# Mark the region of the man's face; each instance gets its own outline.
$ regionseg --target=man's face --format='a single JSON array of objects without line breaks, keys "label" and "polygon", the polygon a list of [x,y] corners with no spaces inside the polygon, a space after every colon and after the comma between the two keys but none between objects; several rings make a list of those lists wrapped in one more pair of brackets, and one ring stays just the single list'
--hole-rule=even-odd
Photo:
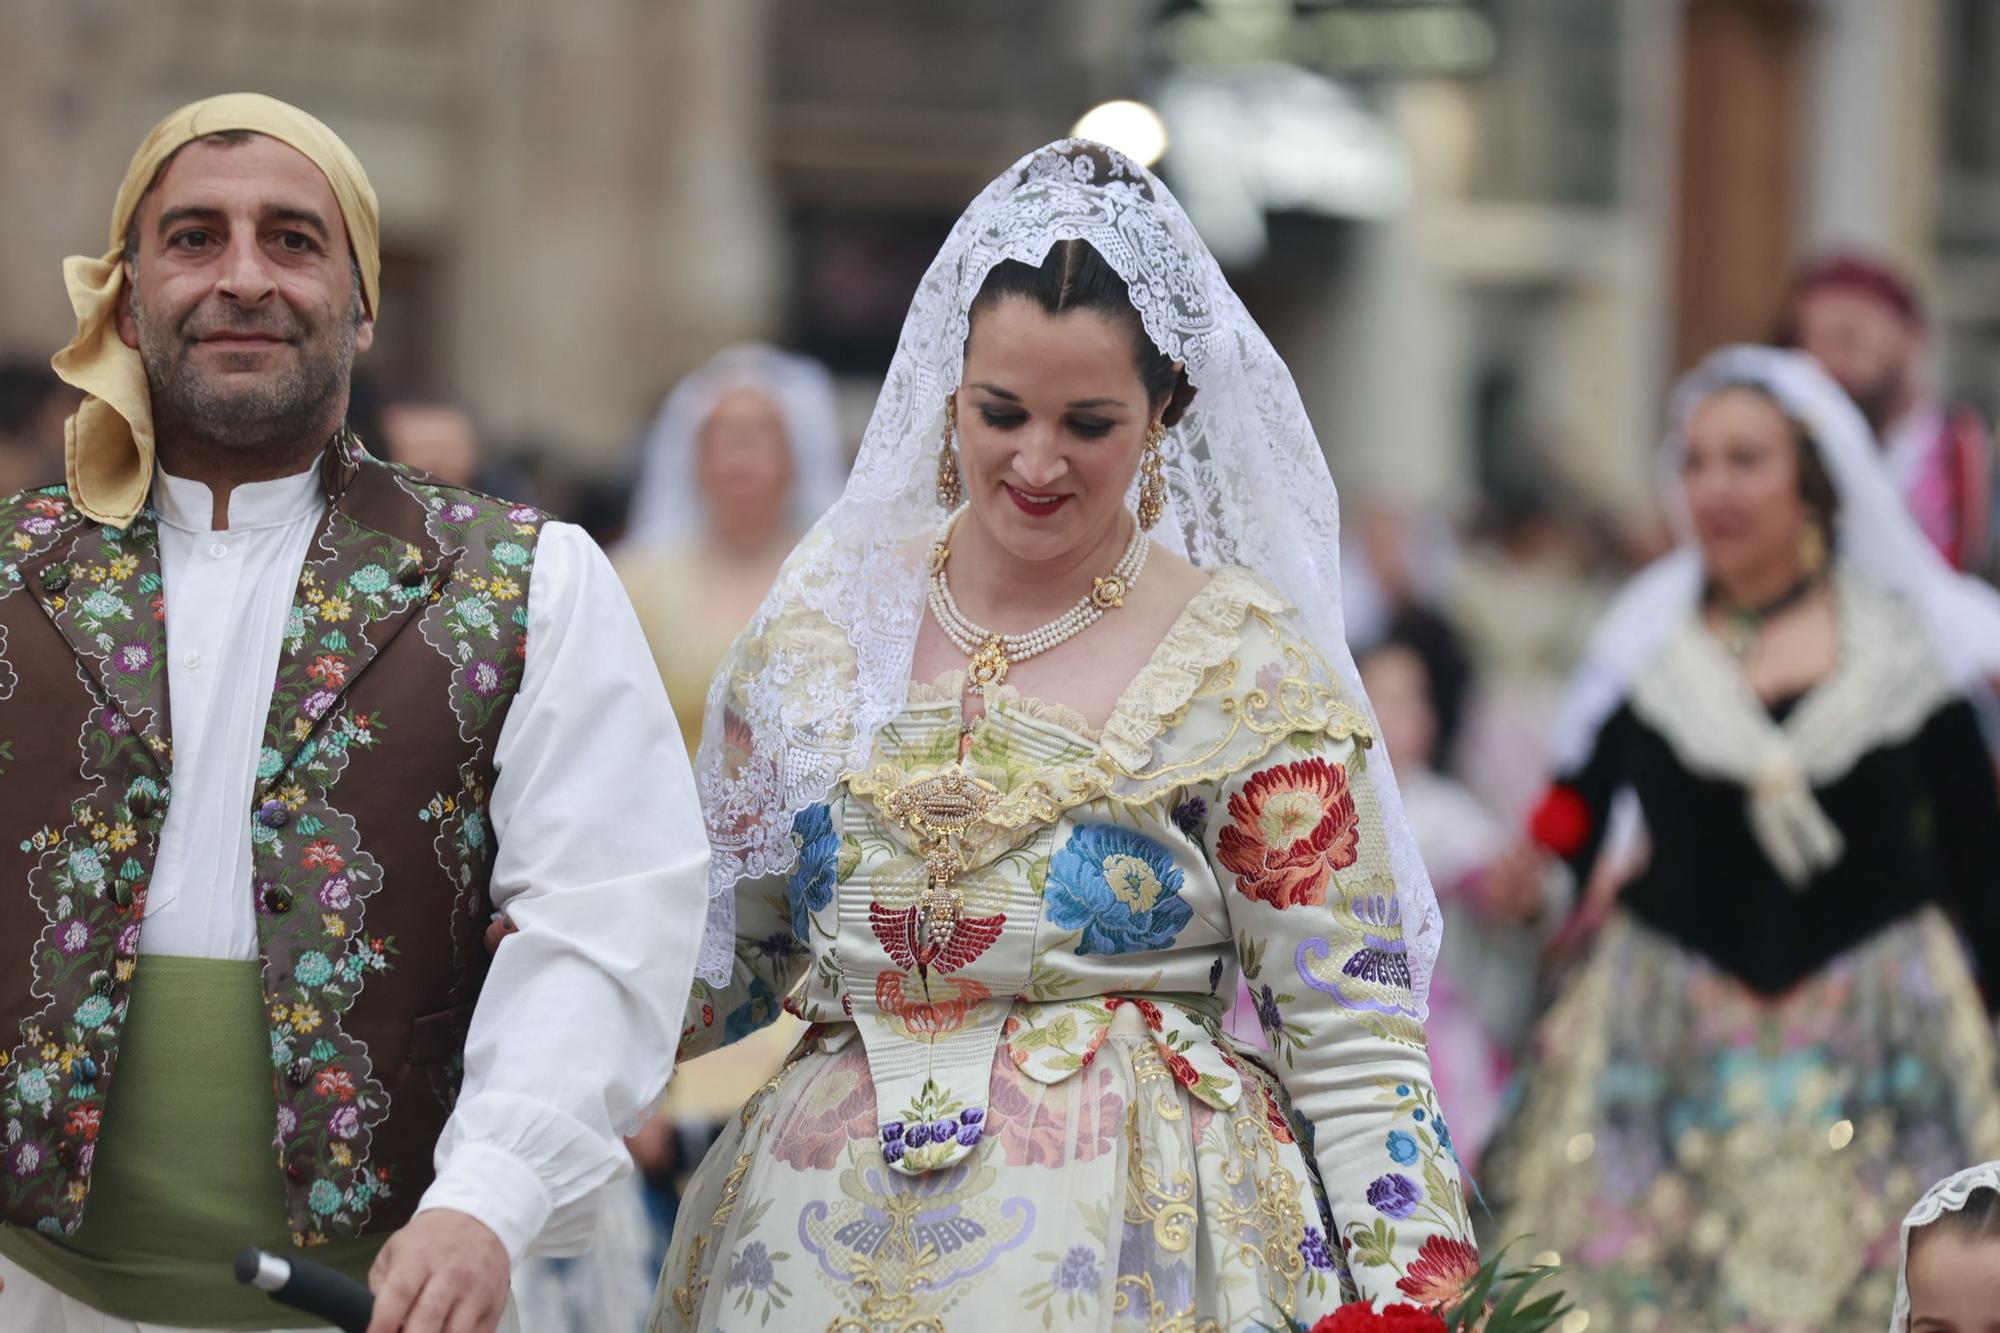
[{"label": "man's face", "polygon": [[275,140],[260,135],[240,144],[193,141],[174,157],[138,210],[138,259],[128,274],[133,299],[117,314],[120,337],[142,355],[156,419],[164,429],[188,430],[225,447],[248,450],[295,443],[304,431],[332,428],[346,393],[353,357],[372,343],[372,320],[364,317],[343,219],[328,181],[306,156]]},{"label": "man's face", "polygon": [[1831,285],[1806,292],[1797,302],[1796,318],[1799,347],[1816,359],[1845,390],[1879,430],[1889,424],[1888,418],[1903,407],[1921,356],[1924,339],[1920,328],[1882,298],[1854,288]]}]

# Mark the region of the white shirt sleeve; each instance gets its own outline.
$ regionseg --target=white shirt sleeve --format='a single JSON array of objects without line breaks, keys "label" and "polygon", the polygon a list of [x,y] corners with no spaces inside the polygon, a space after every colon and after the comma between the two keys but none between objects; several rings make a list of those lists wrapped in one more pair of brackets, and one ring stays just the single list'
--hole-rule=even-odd
[{"label": "white shirt sleeve", "polygon": [[528,638],[522,681],[498,741],[490,815],[498,843],[490,896],[518,928],[496,952],[469,1030],[462,1093],[435,1151],[436,1179],[418,1207],[465,1211],[495,1231],[516,1264],[529,1252],[574,1253],[586,1247],[595,1221],[595,1191],[632,1169],[620,1136],[660,1094],[671,1069],[705,918],[707,843],[683,741],[637,619],[607,558],[579,528],[550,522],[541,533],[530,590]]}]

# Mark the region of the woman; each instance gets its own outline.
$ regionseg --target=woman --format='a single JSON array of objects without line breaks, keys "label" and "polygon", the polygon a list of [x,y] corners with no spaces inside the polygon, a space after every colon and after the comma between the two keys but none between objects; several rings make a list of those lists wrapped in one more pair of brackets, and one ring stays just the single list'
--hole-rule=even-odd
[{"label": "woman", "polygon": [[[1334,490],[1291,379],[1160,182],[1109,148],[1067,140],[1029,155],[979,195],[920,284],[846,495],[795,553],[713,688],[701,764],[718,888],[686,1051],[742,1035],[784,1006],[814,1024],[792,1059],[725,1134],[689,1190],[656,1298],[653,1327],[943,1330],[1023,1317],[1061,1328],[1287,1328],[1330,1311],[1348,1291],[1435,1303],[1456,1294],[1476,1263],[1449,1138],[1429,1086],[1421,1023],[1438,919],[1340,636]],[[1274,986],[1268,1063],[1217,1035],[1239,965]]]},{"label": "woman", "polygon": [[[701,717],[713,673],[762,600],[787,552],[839,494],[846,468],[832,379],[818,362],[758,343],[729,346],[674,386],[646,437],[633,503],[616,561],[650,642],[678,717]],[[700,733],[690,727],[687,738],[692,752]]]},{"label": "woman", "polygon": [[2000,801],[1968,692],[2000,668],[2000,616],[1992,592],[1950,573],[1914,528],[1879,469],[1865,425],[1836,385],[1800,354],[1740,346],[1713,354],[1675,393],[1672,440],[1689,543],[1636,578],[1614,608],[1576,685],[1557,744],[1564,776],[1535,817],[1536,837],[1582,876],[1598,852],[1615,793],[1633,791],[1650,834],[1650,856],[1538,1033],[1519,1110],[1489,1153],[1486,1181],[1508,1233],[1529,1235],[1575,1268],[1570,1293],[1593,1319],[1612,1328],[1715,1331],[1877,1328],[1895,1285],[1896,1225],[1884,1204],[1960,1163],[2000,1151],[1993,1029],[1945,913],[1955,911],[1988,980],[2000,975]]}]

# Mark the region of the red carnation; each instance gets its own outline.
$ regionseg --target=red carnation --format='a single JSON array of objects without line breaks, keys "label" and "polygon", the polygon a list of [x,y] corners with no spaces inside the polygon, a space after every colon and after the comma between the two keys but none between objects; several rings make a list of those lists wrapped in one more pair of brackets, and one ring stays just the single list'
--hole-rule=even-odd
[{"label": "red carnation", "polygon": [[1581,795],[1573,787],[1557,784],[1550,788],[1532,814],[1529,825],[1530,837],[1560,858],[1572,858],[1582,850],[1591,830],[1590,810]]},{"label": "red carnation", "polygon": [[1368,1302],[1356,1302],[1342,1306],[1331,1315],[1324,1317],[1312,1326],[1310,1333],[1447,1333],[1447,1326],[1438,1314],[1406,1304],[1391,1305],[1378,1312]]}]

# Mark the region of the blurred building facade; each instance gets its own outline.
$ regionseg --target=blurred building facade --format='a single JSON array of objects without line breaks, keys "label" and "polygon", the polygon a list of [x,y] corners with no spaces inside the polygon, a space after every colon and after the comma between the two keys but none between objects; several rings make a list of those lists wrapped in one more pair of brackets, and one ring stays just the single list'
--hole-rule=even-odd
[{"label": "blurred building facade", "polygon": [[0,178],[8,182],[0,260],[0,354],[46,356],[70,330],[57,267],[63,254],[101,246],[105,212],[129,150],[154,116],[202,93],[247,86],[298,101],[335,125],[366,161],[384,202],[385,318],[366,367],[385,383],[456,392],[495,436],[545,439],[572,469],[614,472],[637,422],[672,378],[724,343],[749,334],[805,346],[863,385],[885,365],[908,293],[955,214],[992,172],[1110,97],[1163,104],[1174,137],[1160,170],[1220,234],[1231,276],[1292,363],[1344,487],[1449,507],[1540,474],[1611,507],[1643,502],[1664,384],[1708,344],[1764,334],[1789,263],[1822,243],[1864,244],[1899,257],[1937,294],[1945,383],[1991,410],[2000,403],[2000,12],[1986,0],[760,0],[0,0]]}]

